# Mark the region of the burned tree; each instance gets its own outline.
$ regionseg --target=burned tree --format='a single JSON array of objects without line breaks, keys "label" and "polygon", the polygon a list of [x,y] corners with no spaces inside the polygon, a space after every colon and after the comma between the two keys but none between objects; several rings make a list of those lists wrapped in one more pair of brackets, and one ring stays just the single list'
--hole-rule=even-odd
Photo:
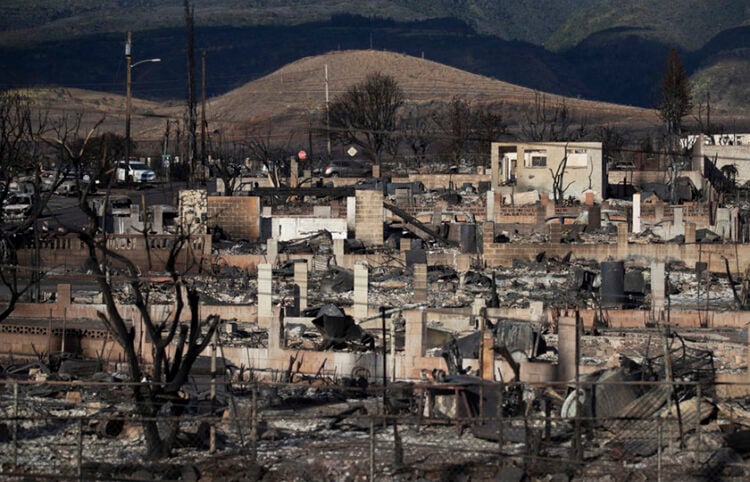
[{"label": "burned tree", "polygon": [[[169,276],[168,286],[173,292],[174,308],[160,320],[152,316],[150,296],[154,284],[141,277],[140,267],[120,251],[114,249],[99,224],[99,215],[90,202],[91,189],[83,189],[79,192],[78,205],[86,217],[86,223],[77,233],[87,252],[89,267],[103,296],[104,310],[98,312],[98,316],[123,352],[130,381],[137,382],[149,379],[149,383],[136,383],[129,387],[135,411],[142,420],[148,458],[160,458],[168,455],[174,446],[179,429],[179,415],[183,414],[185,399],[180,394],[195,361],[213,337],[220,320],[215,314],[201,320],[199,313],[200,293],[189,281],[188,273],[199,265],[192,251],[193,247],[200,244],[198,236],[184,228],[176,233],[169,244],[163,269]],[[57,146],[68,161],[72,170],[79,172],[85,168],[84,149],[93,129],[82,143],[62,129],[57,129],[59,136],[46,139]],[[127,320],[118,301],[118,290],[126,285],[139,319]],[[150,363],[139,353],[138,322],[150,348]],[[167,417],[164,423],[156,422],[159,416]],[[147,246],[147,256],[151,267],[151,254]],[[149,231],[147,226],[142,235],[146,237]]]},{"label": "burned tree", "polygon": [[117,161],[123,159],[125,155],[125,137],[111,132],[106,132],[99,135],[92,136],[85,147],[85,169],[91,178],[92,182],[99,181],[105,185],[109,185],[110,178],[114,176],[114,167]]},{"label": "burned tree", "polygon": [[447,149],[451,160],[454,164],[458,164],[464,156],[472,134],[473,120],[471,104],[459,97],[454,97],[450,103],[434,112],[433,119],[441,134],[447,144]]},{"label": "burned tree", "polygon": [[[23,296],[30,292],[37,298],[40,290],[29,291],[38,287],[42,276],[39,254],[39,231],[37,222],[59,180],[59,175],[50,178],[47,187],[43,186],[42,171],[44,156],[42,134],[49,124],[46,112],[35,111],[28,98],[17,92],[2,92],[0,96],[0,207],[0,256],[2,260],[0,271],[0,280],[9,291],[9,298],[4,308],[0,309],[0,322],[8,317]],[[19,248],[33,247],[31,260],[19,260]]]},{"label": "burned tree", "polygon": [[272,186],[277,187],[282,186],[282,179],[288,175],[287,168],[287,160],[292,156],[291,141],[291,135],[284,141],[279,141],[271,129],[262,132],[252,128],[246,135],[242,145],[249,158],[252,163],[263,165],[263,170],[267,176]]},{"label": "burned tree", "polygon": [[627,141],[624,134],[615,126],[611,125],[603,125],[598,128],[595,133],[595,138],[602,143],[602,157],[606,165],[614,165],[623,160],[623,152]]},{"label": "burned tree", "polygon": [[493,105],[481,105],[475,108],[473,112],[473,126],[472,147],[478,158],[486,158],[491,149],[491,143],[497,141],[503,136],[508,135],[508,125],[503,113],[505,106],[501,103]]},{"label": "burned tree", "polygon": [[502,112],[502,103],[493,106],[484,104],[474,105],[459,97],[454,97],[450,103],[433,111],[433,121],[453,164],[458,165],[463,159],[467,158],[475,164],[480,160],[486,158],[490,150],[491,142],[497,141],[499,137],[507,133],[507,127]]},{"label": "burned tree", "polygon": [[659,106],[659,110],[660,116],[665,123],[668,135],[679,135],[682,130],[682,119],[692,110],[692,99],[690,91],[689,80],[687,73],[676,49],[672,48],[669,52],[667,58],[664,72],[661,83],[661,100]]},{"label": "burned tree", "polygon": [[402,117],[400,127],[402,139],[412,153],[412,165],[418,169],[422,167],[427,158],[427,151],[433,140],[433,123],[431,117],[420,110],[417,105],[407,111],[405,115]]},{"label": "burned tree", "polygon": [[549,169],[553,182],[553,196],[555,204],[560,204],[563,202],[565,193],[570,186],[574,183],[574,180],[565,185],[564,177],[568,159],[567,150],[567,143],[565,147],[566,154],[558,165],[556,170]]},{"label": "burned tree", "polygon": [[[181,394],[182,387],[188,380],[193,364],[212,339],[220,320],[215,314],[201,320],[199,313],[200,293],[185,277],[192,263],[183,261],[183,269],[177,268],[194,238],[187,232],[180,232],[172,239],[165,265],[165,271],[169,273],[174,300],[174,311],[159,321],[151,315],[149,297],[151,284],[140,277],[139,269],[131,259],[109,248],[106,236],[98,235],[98,223],[96,214],[82,196],[79,205],[88,217],[87,227],[79,232],[79,237],[86,247],[92,270],[104,299],[105,311],[98,313],[99,317],[123,351],[127,364],[129,378],[133,381],[140,381],[147,377],[150,383],[134,384],[131,393],[137,414],[142,417],[148,458],[161,458],[170,454],[179,431],[179,417],[183,412],[186,401]],[[152,364],[146,365],[139,354],[135,320],[127,322],[116,299],[116,288],[108,273],[112,269],[119,270],[134,299],[133,303],[139,315],[142,329],[150,345]],[[160,425],[155,419],[160,416],[166,416],[168,421]]]},{"label": "burned tree", "polygon": [[211,155],[209,166],[211,176],[221,179],[223,186],[223,191],[225,196],[232,196],[236,189],[240,187],[242,175],[245,170],[245,160],[247,156],[247,147],[239,143],[234,142],[228,145],[221,141],[220,131],[214,131],[214,134],[219,134],[217,143],[212,138],[210,144]]},{"label": "burned tree", "polygon": [[686,161],[681,152],[678,139],[682,132],[682,120],[692,109],[692,100],[690,91],[689,80],[687,73],[676,49],[672,47],[668,54],[664,72],[661,83],[661,100],[658,107],[660,116],[665,124],[665,141],[666,157],[669,161],[668,171],[671,190],[670,198],[672,203],[676,203],[676,185],[682,163]]},{"label": "burned tree", "polygon": [[551,141],[576,141],[584,138],[587,133],[587,124],[585,118],[576,119],[574,114],[564,100],[557,104],[549,104],[545,94],[535,93],[533,105],[527,107],[521,126],[521,132],[525,140],[534,142]]},{"label": "burned tree", "polygon": [[349,144],[355,144],[363,148],[366,152],[379,165],[382,175],[382,154],[387,145],[389,139],[397,133],[397,115],[405,100],[404,94],[401,88],[393,77],[380,73],[369,74],[361,83],[353,85],[345,92],[331,102],[329,109],[330,125],[332,137]]}]

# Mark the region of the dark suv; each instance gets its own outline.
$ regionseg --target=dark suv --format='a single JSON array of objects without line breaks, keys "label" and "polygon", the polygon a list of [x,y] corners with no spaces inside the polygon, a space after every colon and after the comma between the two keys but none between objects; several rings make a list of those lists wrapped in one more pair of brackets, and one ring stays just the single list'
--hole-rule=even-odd
[{"label": "dark suv", "polygon": [[337,160],[333,160],[327,164],[323,172],[324,177],[356,177],[371,176],[372,172],[372,168],[371,164],[365,161],[354,159],[341,159]]}]

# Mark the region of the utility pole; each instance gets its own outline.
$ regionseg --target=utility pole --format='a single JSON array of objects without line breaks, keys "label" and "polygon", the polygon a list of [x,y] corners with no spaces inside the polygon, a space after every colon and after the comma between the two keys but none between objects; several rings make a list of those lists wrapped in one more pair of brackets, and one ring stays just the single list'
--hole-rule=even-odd
[{"label": "utility pole", "polygon": [[326,113],[326,122],[327,144],[327,152],[329,161],[331,157],[331,147],[330,124],[329,96],[328,70],[327,64],[325,64],[325,91]]},{"label": "utility pole", "polygon": [[202,167],[201,178],[202,183],[206,182],[205,174],[206,172],[206,127],[207,129],[206,120],[206,51],[203,49],[201,60],[202,77],[201,84],[201,158]]},{"label": "utility pole", "polygon": [[164,138],[162,160],[162,168],[164,169],[167,183],[171,182],[170,175],[171,163],[168,154],[168,147],[170,132],[170,121],[168,118],[166,121],[166,126]]},{"label": "utility pole", "polygon": [[127,166],[126,181],[128,181],[127,177],[130,172],[130,157],[131,135],[131,101],[132,69],[139,64],[151,62],[161,62],[160,58],[145,59],[132,64],[132,36],[129,30],[127,34],[125,49],[126,65],[126,101],[125,124],[125,161]]},{"label": "utility pole", "polygon": [[128,30],[127,35],[125,48],[126,66],[126,101],[125,124],[125,159],[127,166],[127,171],[125,177],[127,182],[127,175],[130,171],[130,166],[131,118],[131,86],[132,54],[131,50],[132,40],[131,32]]},{"label": "utility pole", "polygon": [[188,119],[187,133],[188,137],[188,153],[187,151],[189,171],[188,186],[193,187],[195,180],[197,150],[196,135],[196,117],[195,92],[194,32],[193,31],[194,21],[193,12],[189,4],[189,0],[185,0],[184,4],[187,35],[187,45],[188,93],[187,95]]}]

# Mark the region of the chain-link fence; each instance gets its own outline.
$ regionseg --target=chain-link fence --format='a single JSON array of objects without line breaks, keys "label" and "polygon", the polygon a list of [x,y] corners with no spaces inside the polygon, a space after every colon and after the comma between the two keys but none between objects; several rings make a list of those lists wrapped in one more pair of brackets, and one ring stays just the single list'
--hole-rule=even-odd
[{"label": "chain-link fence", "polygon": [[[384,395],[382,387],[347,387],[316,381],[291,384],[253,383],[209,386],[194,383],[191,397],[182,390],[169,399],[149,400],[147,384],[4,381],[0,387],[0,478],[7,480],[389,480],[397,479],[464,480],[578,477],[589,479],[710,480],[722,478],[747,480],[750,468],[743,456],[750,448],[750,410],[744,409],[750,386],[679,382],[601,381],[559,385],[478,383],[474,378],[458,378],[447,383],[391,383]],[[158,406],[155,416],[146,413]]]}]

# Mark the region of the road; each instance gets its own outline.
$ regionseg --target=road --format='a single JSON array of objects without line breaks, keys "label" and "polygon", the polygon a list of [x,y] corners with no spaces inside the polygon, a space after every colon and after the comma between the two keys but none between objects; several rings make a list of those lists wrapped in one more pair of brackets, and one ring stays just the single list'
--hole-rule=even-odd
[{"label": "road", "polygon": [[[53,195],[44,210],[40,221],[45,224],[51,230],[63,229],[67,231],[76,231],[86,223],[85,216],[78,205],[78,198],[74,196]],[[144,186],[138,189],[112,188],[109,195],[126,195],[136,204],[149,206],[157,204],[165,204],[176,205],[177,192],[186,187],[185,183],[162,183]],[[104,198],[106,192],[103,189],[89,199],[95,200]]]}]

